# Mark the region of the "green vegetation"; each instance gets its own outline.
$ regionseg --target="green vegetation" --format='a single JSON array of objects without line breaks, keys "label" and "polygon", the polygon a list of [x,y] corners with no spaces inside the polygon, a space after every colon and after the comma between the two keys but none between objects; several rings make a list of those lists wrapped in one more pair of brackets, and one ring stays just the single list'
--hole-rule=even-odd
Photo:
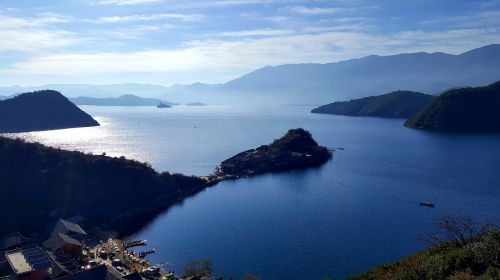
[{"label": "green vegetation", "polygon": [[216,171],[216,175],[245,176],[253,175],[268,172],[275,172],[317,166],[323,164],[331,158],[332,154],[327,148],[319,146],[308,131],[300,128],[289,130],[286,135],[269,145],[263,145],[256,149],[251,149],[236,155],[222,162],[220,166]]},{"label": "green vegetation", "polygon": [[367,97],[349,101],[341,102],[337,102],[321,106],[312,110],[312,113],[332,114],[354,116],[367,116],[391,118],[407,118],[415,114],[431,101],[433,100],[434,96],[429,95],[417,92],[407,91],[396,91],[384,95]]},{"label": "green vegetation", "polygon": [[[455,218],[445,217],[439,221],[439,227],[443,230],[445,241],[441,241],[422,252],[406,258],[399,262],[380,266],[359,276],[351,278],[351,280],[374,280],[383,279],[390,280],[394,279],[417,280],[423,279],[444,280],[461,280],[476,279],[481,280],[500,279],[500,232],[492,226],[475,224],[465,217]],[[430,240],[441,240],[435,235],[430,235]]]},{"label": "green vegetation", "polygon": [[24,93],[12,98],[0,101],[0,132],[22,132],[80,127],[97,126],[100,124],[72,103],[59,92],[51,90],[43,90],[34,92]]},{"label": "green vegetation", "polygon": [[210,278],[212,275],[212,268],[211,261],[208,259],[204,259],[200,260],[193,260],[188,263],[185,267],[185,273],[186,277],[193,277],[204,278],[202,277]]},{"label": "green vegetation", "polygon": [[500,80],[496,83],[483,87],[455,89],[447,92],[438,97],[421,111],[408,119],[405,124],[406,127],[442,131],[500,131],[500,109]]},{"label": "green vegetation", "polygon": [[0,235],[14,231],[29,233],[42,230],[56,218],[79,214],[86,218],[88,228],[104,227],[113,229],[125,225],[139,227],[148,220],[143,215],[162,210],[176,202],[206,187],[206,182],[197,177],[191,177],[166,172],[158,173],[147,164],[123,158],[114,158],[101,155],[93,155],[57,149],[34,143],[27,143],[21,140],[0,137],[0,199],[0,212],[9,214],[3,215]]}]

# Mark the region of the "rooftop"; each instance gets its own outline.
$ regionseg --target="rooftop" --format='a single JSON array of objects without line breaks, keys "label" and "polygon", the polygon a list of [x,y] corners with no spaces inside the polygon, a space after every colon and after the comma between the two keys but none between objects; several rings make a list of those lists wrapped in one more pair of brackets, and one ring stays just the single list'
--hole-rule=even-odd
[{"label": "rooftop", "polygon": [[44,250],[40,247],[31,247],[33,248],[22,249],[10,251],[5,253],[6,258],[15,274],[19,274],[28,273],[28,272],[45,270],[52,267],[52,263]]}]

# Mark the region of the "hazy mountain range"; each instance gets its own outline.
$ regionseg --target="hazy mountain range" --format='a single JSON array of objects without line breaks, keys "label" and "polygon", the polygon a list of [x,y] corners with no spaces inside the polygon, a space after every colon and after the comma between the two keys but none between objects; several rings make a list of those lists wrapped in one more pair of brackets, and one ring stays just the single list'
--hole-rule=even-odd
[{"label": "hazy mountain range", "polygon": [[130,94],[126,94],[116,98],[110,97],[106,98],[84,97],[69,98],[73,103],[77,105],[84,105],[107,106],[156,106],[160,104],[163,104],[171,106],[174,105],[180,105],[178,104],[154,98],[142,98],[135,95]]},{"label": "hazy mountain range", "polygon": [[116,97],[126,94],[132,94],[144,97],[160,98],[179,103],[202,102],[213,104],[252,104],[256,103],[275,104],[322,104],[335,101],[346,100],[380,94],[401,89],[437,94],[452,88],[467,86],[479,86],[491,83],[500,79],[500,44],[486,46],[457,55],[441,53],[415,53],[384,56],[372,56],[325,64],[294,64],[264,67],[223,84],[208,84],[196,83],[188,85],[175,85],[168,87],[144,84],[86,85],[82,84],[60,85],[46,85],[35,87],[0,87],[0,95],[5,95],[48,88],[60,91],[68,97],[86,96],[91,97]]}]

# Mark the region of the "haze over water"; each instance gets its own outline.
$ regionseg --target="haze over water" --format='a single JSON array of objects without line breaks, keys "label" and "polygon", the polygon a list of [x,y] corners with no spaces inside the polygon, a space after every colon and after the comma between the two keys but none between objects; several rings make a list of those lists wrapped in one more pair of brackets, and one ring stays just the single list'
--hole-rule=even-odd
[{"label": "haze over water", "polygon": [[[435,218],[448,214],[466,214],[476,219],[498,222],[500,218],[498,207],[500,196],[500,134],[482,134],[470,135],[434,133],[403,128],[403,120],[349,117],[309,114],[311,107],[291,106],[250,108],[213,106],[203,107],[178,107],[162,110],[150,107],[87,107],[83,108],[103,125],[98,127],[20,134],[16,136],[61,148],[114,156],[124,156],[148,162],[157,170],[207,176],[223,160],[239,152],[262,145],[282,136],[288,129],[302,127],[310,131],[319,144],[336,150],[332,160],[320,168],[258,176],[253,178],[224,182],[206,190],[167,211],[132,238],[145,238],[158,252],[149,258],[154,263],[167,263],[165,270],[181,271],[190,259],[211,258],[215,274],[239,278],[248,272],[266,279],[320,279],[326,276],[342,279],[383,263],[397,260],[425,248],[427,244],[417,239],[433,231],[432,223]],[[419,207],[421,200],[436,203],[436,209]]]}]

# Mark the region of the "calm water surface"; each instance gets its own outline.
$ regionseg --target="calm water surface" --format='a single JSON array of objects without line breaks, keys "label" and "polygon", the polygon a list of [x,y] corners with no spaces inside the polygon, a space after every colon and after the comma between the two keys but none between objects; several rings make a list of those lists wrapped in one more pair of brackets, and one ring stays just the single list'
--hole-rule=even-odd
[{"label": "calm water surface", "polygon": [[[165,264],[165,270],[181,271],[188,260],[209,258],[217,275],[240,277],[249,272],[265,279],[321,279],[327,276],[340,279],[359,273],[379,264],[396,260],[427,247],[419,238],[433,230],[432,222],[437,217],[448,214],[466,214],[480,220],[500,221],[500,135],[469,135],[432,133],[403,128],[401,120],[347,117],[309,114],[311,107],[190,107],[180,106],[169,109],[102,107],[81,107],[102,123],[101,127],[18,134],[23,138],[66,149],[133,158],[151,163],[157,170],[199,175],[209,174],[219,162],[238,152],[265,144],[281,136],[290,128],[302,127],[310,131],[319,143],[330,148],[344,148],[335,152],[332,160],[320,168],[267,175],[223,183],[204,191],[167,211],[132,238],[145,238],[159,252],[149,258],[151,262]],[[437,209],[418,207],[420,201],[436,202]]]}]

